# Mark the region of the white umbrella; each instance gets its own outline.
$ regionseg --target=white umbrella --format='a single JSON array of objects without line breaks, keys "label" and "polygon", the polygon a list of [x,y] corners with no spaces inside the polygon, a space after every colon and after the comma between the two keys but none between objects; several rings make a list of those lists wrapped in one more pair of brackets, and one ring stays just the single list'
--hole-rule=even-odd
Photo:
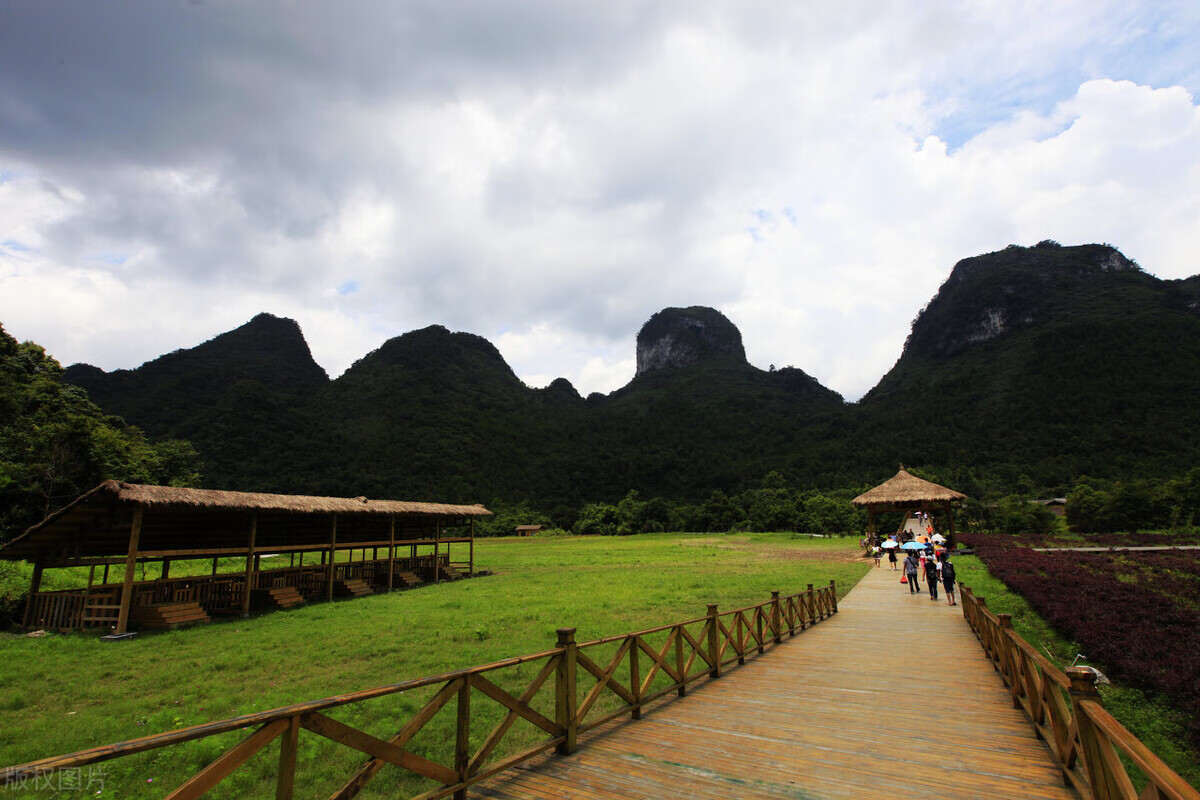
[{"label": "white umbrella", "polygon": [[945,537],[940,534],[934,534],[932,537],[932,541],[937,543],[941,543],[946,541]]},{"label": "white umbrella", "polygon": [[881,547],[888,549],[895,548],[899,546],[897,542],[890,539],[882,543]]}]

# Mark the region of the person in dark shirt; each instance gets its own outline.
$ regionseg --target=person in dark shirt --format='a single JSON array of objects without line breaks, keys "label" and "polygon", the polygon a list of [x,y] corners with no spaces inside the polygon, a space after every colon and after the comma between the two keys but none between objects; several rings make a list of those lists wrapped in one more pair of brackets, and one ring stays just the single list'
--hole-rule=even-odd
[{"label": "person in dark shirt", "polygon": [[929,589],[930,599],[936,601],[938,598],[938,570],[936,560],[930,555],[924,562],[926,582]]},{"label": "person in dark shirt", "polygon": [[955,569],[949,558],[949,554],[946,552],[941,553],[942,575],[942,583],[948,600],[948,604],[952,606],[957,605],[955,595],[955,586],[956,578]]},{"label": "person in dark shirt", "polygon": [[915,551],[910,551],[904,562],[904,570],[910,589],[910,594],[915,593],[920,593],[920,589],[918,581],[918,560]]}]

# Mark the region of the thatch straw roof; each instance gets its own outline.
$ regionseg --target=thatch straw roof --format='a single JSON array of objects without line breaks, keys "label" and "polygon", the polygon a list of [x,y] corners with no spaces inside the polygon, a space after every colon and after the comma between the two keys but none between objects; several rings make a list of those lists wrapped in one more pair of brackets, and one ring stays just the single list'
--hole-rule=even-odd
[{"label": "thatch straw roof", "polygon": [[183,488],[164,486],[131,484],[109,479],[29,530],[35,529],[74,506],[104,496],[111,500],[154,507],[221,509],[240,511],[278,511],[307,514],[425,514],[443,516],[484,516],[492,513],[481,505],[462,505],[370,499],[364,497],[346,498],[259,493]]},{"label": "thatch straw roof", "polygon": [[249,512],[263,512],[258,525],[260,545],[314,545],[329,539],[327,518],[338,515],[338,542],[387,539],[390,520],[395,519],[402,530],[461,525],[470,519],[493,514],[481,505],[469,505],[256,493],[131,484],[111,480],[101,484],[0,547],[0,559],[28,558],[51,551],[86,556],[103,556],[125,551],[133,509],[143,505],[148,511],[142,534],[145,549],[200,549],[208,547],[227,547],[245,539],[246,523],[238,519]]},{"label": "thatch straw roof", "polygon": [[920,478],[908,473],[902,466],[897,474],[886,482],[858,496],[851,502],[855,505],[862,506],[909,504],[958,501],[966,499],[966,495]]}]

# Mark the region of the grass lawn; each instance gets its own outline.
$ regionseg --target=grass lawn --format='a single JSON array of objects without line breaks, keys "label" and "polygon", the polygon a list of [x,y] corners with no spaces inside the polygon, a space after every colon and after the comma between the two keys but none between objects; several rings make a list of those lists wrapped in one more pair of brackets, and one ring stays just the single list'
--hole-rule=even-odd
[{"label": "grass lawn", "polygon": [[[1104,707],[1167,764],[1195,787],[1200,787],[1200,753],[1188,744],[1182,712],[1172,707],[1161,696],[1152,696],[1134,688],[1100,685]],[[995,613],[1011,613],[1015,630],[1061,668],[1070,665],[1080,651],[1079,646],[1061,636],[1034,612],[1022,597],[1008,590],[1004,583],[990,575],[977,557],[959,556],[954,559],[959,582],[970,587],[977,596],[986,598],[988,608]],[[1081,657],[1080,662],[1104,671],[1104,665]]]},{"label": "grass lawn", "polygon": [[[596,537],[484,539],[476,543],[476,567],[496,572],[493,576],[350,601],[325,603],[106,644],[92,634],[55,635],[40,639],[0,634],[0,765],[9,765],[215,720],[481,664],[554,647],[556,627],[575,627],[580,642],[704,615],[707,602],[726,610],[766,601],[773,589],[789,594],[836,579],[841,596],[867,571],[870,562],[859,558],[855,539],[795,539],[786,534],[712,535],[659,534],[620,538]],[[102,797],[159,797],[239,738],[227,736],[104,763]],[[309,785],[328,795],[363,757],[310,734],[301,735],[300,767]],[[337,718],[386,738],[423,702],[422,698],[394,696],[345,709]],[[213,797],[267,796],[278,747],[271,746],[221,785]],[[384,772],[362,797],[409,787]],[[450,728],[430,724],[429,737],[453,736]],[[511,678],[518,687],[532,677],[518,668]]]}]

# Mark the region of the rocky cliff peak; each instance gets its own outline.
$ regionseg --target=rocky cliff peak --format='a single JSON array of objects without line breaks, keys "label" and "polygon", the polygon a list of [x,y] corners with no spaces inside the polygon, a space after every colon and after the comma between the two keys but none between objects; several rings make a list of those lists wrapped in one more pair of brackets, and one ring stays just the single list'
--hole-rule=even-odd
[{"label": "rocky cliff peak", "polygon": [[712,356],[724,356],[746,364],[746,356],[740,332],[723,314],[711,308],[694,306],[687,308],[667,308],[655,314],[643,326],[638,335],[636,344],[637,360],[636,375],[641,375],[657,369],[686,366]]},{"label": "rocky cliff peak", "polygon": [[942,357],[954,355],[968,348],[1025,329],[1037,327],[1112,304],[1111,290],[1158,281],[1142,272],[1136,264],[1110,245],[1092,244],[1066,247],[1048,240],[1032,247],[1010,246],[1003,250],[959,261],[939,291],[914,322],[906,350]]}]

